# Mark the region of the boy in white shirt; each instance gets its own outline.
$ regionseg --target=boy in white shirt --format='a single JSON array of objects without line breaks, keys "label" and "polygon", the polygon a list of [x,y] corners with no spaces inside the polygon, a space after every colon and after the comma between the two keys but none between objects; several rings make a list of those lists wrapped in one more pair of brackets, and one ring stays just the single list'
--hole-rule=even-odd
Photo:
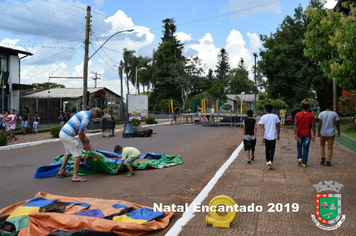
[{"label": "boy in white shirt", "polygon": [[273,170],[272,164],[273,162],[274,154],[275,150],[276,140],[279,140],[280,128],[280,121],[277,115],[273,114],[272,112],[273,106],[270,104],[265,104],[264,109],[265,107],[264,111],[266,114],[261,117],[259,124],[261,124],[262,132],[262,142],[265,143],[266,151],[266,163],[269,169]]}]

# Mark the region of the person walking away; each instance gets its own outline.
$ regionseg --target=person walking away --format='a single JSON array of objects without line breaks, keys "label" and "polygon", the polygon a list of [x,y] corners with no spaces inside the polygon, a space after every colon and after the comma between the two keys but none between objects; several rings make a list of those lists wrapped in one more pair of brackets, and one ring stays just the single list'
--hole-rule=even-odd
[{"label": "person walking away", "polygon": [[248,109],[247,114],[247,118],[243,121],[242,126],[243,124],[244,144],[244,149],[246,153],[247,159],[247,163],[251,165],[251,160],[253,161],[255,157],[254,156],[255,148],[256,144],[257,124],[256,120],[253,117],[253,111]]},{"label": "person walking away", "polygon": [[280,120],[281,125],[285,125],[285,120],[286,112],[287,112],[284,107],[283,107],[281,111],[280,110],[281,122]]},{"label": "person walking away", "polygon": [[329,101],[326,101],[326,110],[320,113],[318,117],[319,121],[318,130],[318,137],[320,137],[320,146],[321,160],[320,164],[323,165],[325,164],[325,144],[327,143],[328,150],[328,154],[327,158],[326,163],[327,166],[331,166],[331,161],[333,153],[333,145],[335,137],[335,125],[338,131],[336,136],[340,137],[340,133],[339,118],[338,114],[336,112],[332,111],[333,104],[331,100],[327,100]]},{"label": "person walking away", "polygon": [[11,109],[10,112],[11,113],[6,115],[5,119],[7,123],[6,126],[5,131],[7,131],[9,135],[9,142],[11,142],[13,138],[16,142],[18,139],[14,134],[14,130],[16,129],[16,125],[17,117],[14,109]]},{"label": "person walking away", "polygon": [[265,104],[264,108],[264,112],[267,113],[261,117],[259,124],[261,124],[262,138],[262,142],[265,143],[266,164],[270,170],[273,170],[272,164],[273,164],[274,155],[275,151],[276,141],[280,139],[280,121],[277,115],[276,115],[272,113],[273,107],[271,104]]},{"label": "person walking away", "polygon": [[28,108],[26,107],[23,108],[24,114],[24,115],[22,119],[22,123],[21,125],[23,128],[23,135],[27,134],[26,133],[26,129],[29,129],[31,133],[32,131],[32,130],[29,124],[30,118],[30,112]]},{"label": "person walking away", "polygon": [[303,168],[307,167],[308,157],[310,142],[310,141],[314,142],[315,140],[315,136],[316,132],[315,127],[315,119],[313,114],[308,111],[309,107],[308,103],[303,102],[305,103],[302,103],[302,111],[297,113],[295,117],[294,132],[294,138],[297,142],[297,153],[298,165],[302,165]]},{"label": "person walking away", "polygon": [[0,130],[4,130],[5,128],[6,120],[5,122],[4,118],[6,115],[6,111],[4,110],[2,110],[0,114]]},{"label": "person walking away", "polygon": [[134,172],[132,167],[131,164],[140,157],[141,154],[139,150],[133,147],[127,147],[123,148],[119,145],[116,145],[114,151],[114,152],[122,155],[121,162],[119,166],[115,171],[116,174],[118,174],[122,166],[125,165],[129,170],[129,172],[127,172],[127,177],[135,176],[135,172]]},{"label": "person walking away", "polygon": [[62,161],[61,169],[59,170],[58,175],[64,177],[68,177],[70,176],[65,170],[68,161],[71,156],[75,157],[74,158],[74,169],[72,178],[72,182],[84,182],[88,180],[79,176],[79,168],[82,152],[79,142],[75,138],[76,135],[78,135],[79,139],[82,144],[85,151],[91,151],[92,147],[89,140],[85,134],[85,130],[90,120],[101,116],[101,108],[96,107],[86,111],[81,111],[75,114],[62,128],[59,134],[59,138],[60,138],[63,144],[66,153]]},{"label": "person walking away", "polygon": [[313,111],[314,115],[317,115],[317,108],[318,106],[315,100],[314,99],[313,106]]},{"label": "person walking away", "polygon": [[171,124],[172,126],[174,120],[175,124],[177,124],[176,120],[177,116],[178,113],[179,115],[179,107],[175,107],[173,111],[173,119],[171,120]]},{"label": "person walking away", "polygon": [[60,116],[58,118],[60,121],[60,125],[63,126],[65,125],[63,124],[65,124],[67,120],[66,115],[65,111],[64,113],[62,109],[59,110]]},{"label": "person walking away", "polygon": [[33,118],[33,129],[36,134],[38,131],[38,125],[40,122],[40,117],[38,116],[38,112],[36,111]]}]

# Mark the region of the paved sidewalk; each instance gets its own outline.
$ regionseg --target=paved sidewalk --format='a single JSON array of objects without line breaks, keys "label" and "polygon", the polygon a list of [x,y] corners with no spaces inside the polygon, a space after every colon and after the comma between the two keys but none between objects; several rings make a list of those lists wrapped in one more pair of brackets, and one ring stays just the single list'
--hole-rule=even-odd
[{"label": "paved sidewalk", "polygon": [[[210,201],[217,195],[226,195],[235,200],[238,205],[260,205],[264,208],[262,212],[254,212],[238,213],[230,228],[215,228],[211,226],[206,226],[206,212],[199,212],[183,227],[179,235],[265,235],[339,235],[356,235],[356,173],[356,161],[354,152],[337,143],[334,146],[334,153],[331,166],[320,166],[319,137],[310,147],[308,167],[304,168],[297,165],[297,157],[296,142],[293,137],[293,126],[282,126],[281,131],[281,140],[277,141],[274,162],[274,170],[267,170],[264,152],[265,148],[261,141],[260,128],[258,132],[258,140],[256,148],[256,159],[249,165],[245,162],[246,157],[243,149],[231,164],[203,202],[202,205],[208,206]],[[317,192],[313,185],[323,181],[336,181],[344,185],[340,191],[342,198],[342,214],[346,216],[345,220],[339,229],[331,231],[326,231],[318,228],[310,216],[315,213],[315,196]],[[300,206],[298,212],[288,212],[284,206],[282,212],[268,212],[270,203],[282,203],[283,205],[296,203]]]}]

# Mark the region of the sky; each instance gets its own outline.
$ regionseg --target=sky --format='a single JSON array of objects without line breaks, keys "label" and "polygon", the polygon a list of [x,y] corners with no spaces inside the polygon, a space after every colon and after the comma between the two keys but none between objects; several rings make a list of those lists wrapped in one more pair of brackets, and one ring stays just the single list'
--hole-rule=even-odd
[{"label": "sky", "polygon": [[[173,18],[177,27],[176,36],[184,44],[183,55],[188,57],[197,56],[202,60],[203,70],[216,69],[219,51],[224,48],[229,55],[229,62],[231,69],[236,67],[242,57],[246,64],[247,69],[251,72],[254,61],[253,52],[259,53],[262,46],[260,35],[269,35],[274,33],[287,15],[293,16],[295,8],[300,5],[305,10],[309,3],[309,0],[197,0],[181,0],[177,1],[159,0],[91,0],[87,1],[79,0],[33,0],[29,1],[15,0],[0,0],[0,46],[14,48],[27,51],[35,54],[21,60],[20,81],[24,84],[51,82],[63,84],[67,87],[83,87],[83,79],[60,79],[48,78],[52,76],[82,77],[83,73],[85,26],[87,6],[91,6],[91,31],[89,53],[90,58],[88,73],[88,87],[95,87],[94,72],[98,73],[97,87],[106,87],[120,95],[120,80],[118,74],[118,66],[122,57],[123,49],[135,50],[137,56],[152,57],[153,50],[157,49],[163,35],[163,20],[167,18]],[[337,2],[336,0],[327,0],[325,7],[333,8]],[[120,33],[109,39],[116,32],[134,29],[134,31]],[[136,93],[135,86],[130,86],[130,93]],[[93,53],[108,40],[98,52]],[[128,93],[125,85],[124,94]],[[10,69],[10,73],[17,73]]]}]

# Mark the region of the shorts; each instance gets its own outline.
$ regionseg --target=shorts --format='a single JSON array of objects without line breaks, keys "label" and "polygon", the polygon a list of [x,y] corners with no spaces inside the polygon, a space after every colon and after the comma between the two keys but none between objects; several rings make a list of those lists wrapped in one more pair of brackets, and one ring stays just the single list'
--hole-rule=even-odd
[{"label": "shorts", "polygon": [[255,151],[256,142],[256,138],[255,140],[250,139],[252,140],[245,140],[244,138],[244,150],[247,151],[251,151],[249,150],[254,151]]},{"label": "shorts", "polygon": [[139,157],[134,157],[130,156],[132,157],[127,157],[124,161],[124,165],[130,165],[136,160],[140,157],[138,156]]},{"label": "shorts", "polygon": [[21,126],[25,128],[29,128],[29,124],[28,121],[22,121],[22,122]]},{"label": "shorts", "polygon": [[176,113],[173,113],[173,119],[176,119]]},{"label": "shorts", "polygon": [[60,131],[59,136],[59,137],[63,143],[63,144],[66,154],[70,154],[74,157],[81,157],[82,155],[83,154],[78,141],[75,137],[69,136],[64,133],[65,132]]}]

